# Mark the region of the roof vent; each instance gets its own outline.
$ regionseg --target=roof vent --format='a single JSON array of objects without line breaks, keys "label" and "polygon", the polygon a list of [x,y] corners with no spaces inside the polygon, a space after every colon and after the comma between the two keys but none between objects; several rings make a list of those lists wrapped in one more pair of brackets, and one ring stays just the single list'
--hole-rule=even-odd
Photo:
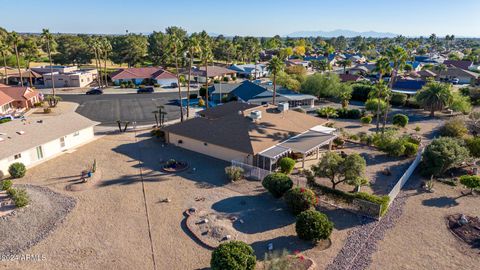
[{"label": "roof vent", "polygon": [[17,131],[17,134],[21,135],[25,134],[25,131]]},{"label": "roof vent", "polygon": [[261,119],[262,115],[262,112],[257,110],[253,111],[251,111],[250,114],[250,118],[253,120],[257,120]]}]

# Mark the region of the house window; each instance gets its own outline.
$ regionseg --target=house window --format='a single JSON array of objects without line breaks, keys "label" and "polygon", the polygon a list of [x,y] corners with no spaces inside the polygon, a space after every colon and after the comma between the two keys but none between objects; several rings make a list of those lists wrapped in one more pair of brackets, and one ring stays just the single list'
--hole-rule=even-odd
[{"label": "house window", "polygon": [[182,144],[184,142],[182,140],[178,140],[178,144]]},{"label": "house window", "polygon": [[43,151],[42,146],[38,146],[37,148],[36,146],[37,158],[38,160],[43,159]]},{"label": "house window", "polygon": [[73,135],[74,137],[79,135],[79,131],[76,131]]},{"label": "house window", "polygon": [[204,146],[208,146],[208,143],[204,142]]},{"label": "house window", "polygon": [[65,137],[61,137],[60,140],[60,146],[61,148],[65,147]]},{"label": "house window", "polygon": [[21,158],[21,154],[20,153],[15,155],[14,156],[15,161],[16,159],[20,159]]}]

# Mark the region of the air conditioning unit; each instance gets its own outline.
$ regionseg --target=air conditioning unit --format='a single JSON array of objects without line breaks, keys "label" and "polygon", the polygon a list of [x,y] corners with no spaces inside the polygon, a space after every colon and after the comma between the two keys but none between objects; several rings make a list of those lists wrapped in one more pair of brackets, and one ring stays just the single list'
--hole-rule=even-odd
[{"label": "air conditioning unit", "polygon": [[277,107],[280,112],[283,112],[288,110],[289,108],[289,103],[287,102],[282,102],[278,104],[278,107]]},{"label": "air conditioning unit", "polygon": [[257,120],[261,119],[262,115],[262,112],[257,110],[250,112],[250,118],[253,120]]}]

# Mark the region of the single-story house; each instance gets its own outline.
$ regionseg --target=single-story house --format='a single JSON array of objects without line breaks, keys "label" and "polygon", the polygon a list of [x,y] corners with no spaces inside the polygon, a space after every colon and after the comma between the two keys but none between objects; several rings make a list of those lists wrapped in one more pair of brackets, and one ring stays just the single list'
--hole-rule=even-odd
[{"label": "single-story house", "polygon": [[327,63],[331,66],[335,65],[337,61],[336,55],[332,53],[327,56],[321,55],[315,55],[305,56],[304,59],[306,61],[327,61]]},{"label": "single-story house", "polygon": [[[222,80],[224,77],[229,78],[236,77],[237,73],[237,71],[230,69],[218,66],[208,66],[208,76],[209,80]],[[205,78],[206,72],[205,66],[201,66],[201,67],[192,68],[191,73],[192,76],[195,81],[200,83],[204,83],[206,82]],[[184,73],[184,74],[188,74],[188,70],[187,69]]]},{"label": "single-story house", "polygon": [[448,66],[446,71],[442,71],[438,72],[437,77],[437,79],[443,80],[450,81],[453,79],[457,79],[459,80],[459,84],[469,84],[473,82],[476,82],[479,78],[480,74],[471,71],[456,67],[452,66]]},{"label": "single-story house", "polygon": [[123,82],[127,82],[132,81],[134,84],[139,85],[145,83],[158,84],[162,87],[169,86],[173,83],[177,83],[177,76],[174,74],[159,67],[144,67],[140,68],[123,68],[109,74],[111,79],[115,85],[119,85]]},{"label": "single-story house", "polygon": [[310,66],[310,62],[309,60],[301,59],[290,59],[286,61],[286,66],[302,66],[306,69],[308,69]]},{"label": "single-story house", "polygon": [[[42,66],[31,68],[34,72],[43,75],[43,85],[46,87],[51,87],[54,85],[56,87],[85,87],[89,85],[97,78],[98,74],[97,69],[80,69],[76,66],[61,66],[59,65],[51,66]],[[52,76],[53,77],[53,84],[52,82]]]},{"label": "single-story house", "polygon": [[247,78],[249,77],[256,78],[267,77],[269,74],[269,72],[266,65],[264,64],[260,64],[254,65],[256,64],[251,64],[239,65],[233,64],[228,68],[236,72],[241,77]]},{"label": "single-story house", "polygon": [[363,78],[360,76],[348,73],[343,74],[342,72],[342,74],[338,74],[339,78],[340,78],[341,82],[352,82],[361,81]]},{"label": "single-story house", "polygon": [[40,94],[37,90],[27,87],[14,87],[9,86],[5,87],[0,87],[0,92],[8,96],[14,100],[11,104],[11,108],[15,108],[28,109],[34,107],[34,104],[40,102]]},{"label": "single-story house", "polygon": [[7,84],[10,85],[16,85],[14,86],[20,85],[20,77],[22,77],[24,86],[30,85],[30,78],[33,85],[31,86],[38,86],[43,84],[42,77],[42,75],[38,73],[33,70],[21,69],[19,74],[18,69],[9,67],[8,66],[6,70],[3,66],[0,69],[0,74],[2,78],[8,77],[7,78]]},{"label": "single-story house", "polygon": [[416,74],[420,76],[422,79],[422,80],[426,81],[430,79],[434,79],[437,75],[436,73],[430,70],[421,70],[416,72]]},{"label": "single-story house", "polygon": [[451,66],[466,70],[468,70],[473,66],[473,62],[468,60],[446,60],[442,63],[447,66]]},{"label": "single-story house", "polygon": [[[213,101],[220,101],[220,97],[227,97],[228,100],[235,99],[244,102],[260,105],[270,103],[272,102],[273,92],[272,86],[261,85],[248,81],[242,81],[244,82],[233,84],[214,84],[208,89]],[[310,108],[314,106],[314,102],[318,99],[315,96],[299,93],[286,89],[281,88],[277,86],[276,102],[287,102],[290,108],[299,107]]]},{"label": "single-story house", "polygon": [[23,120],[18,119],[1,125],[0,134],[0,178],[8,175],[8,168],[12,163],[19,162],[23,163],[26,167],[32,167],[58,155],[65,151],[79,146],[90,141],[94,138],[94,132],[93,127],[98,124],[76,113],[72,112],[55,116],[46,116],[42,118],[34,118]]},{"label": "single-story house", "polygon": [[14,99],[8,95],[0,91],[0,116],[10,113],[10,112],[13,108]]},{"label": "single-story house", "polygon": [[330,145],[336,135],[333,133],[334,129],[329,129],[323,126],[324,120],[307,114],[286,109],[282,106],[266,105],[259,105],[237,102],[232,102],[199,112],[200,116],[163,128],[167,142],[186,149],[227,161],[236,161],[267,170],[274,170],[277,166],[277,161],[283,157],[292,154],[302,156],[303,163],[307,155],[319,155],[320,148]]}]

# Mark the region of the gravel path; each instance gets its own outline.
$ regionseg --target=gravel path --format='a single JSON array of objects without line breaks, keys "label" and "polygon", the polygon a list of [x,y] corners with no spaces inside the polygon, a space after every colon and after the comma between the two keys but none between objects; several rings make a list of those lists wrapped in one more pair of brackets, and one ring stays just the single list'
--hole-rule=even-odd
[{"label": "gravel path", "polygon": [[75,207],[76,203],[75,199],[60,194],[52,191],[49,188],[31,185],[15,185],[16,188],[25,188],[31,199],[29,206],[16,210],[14,214],[5,217],[0,219],[0,254],[3,255],[14,255],[26,250],[34,245],[43,239],[59,225],[70,211]]},{"label": "gravel path", "polygon": [[363,218],[362,223],[364,224],[355,230],[350,232],[345,242],[344,246],[330,265],[327,266],[326,270],[360,270],[367,269],[372,261],[372,255],[377,249],[378,241],[382,240],[387,230],[393,227],[401,215],[407,198],[402,191],[391,205],[386,215],[379,221],[373,221],[367,218]]}]

